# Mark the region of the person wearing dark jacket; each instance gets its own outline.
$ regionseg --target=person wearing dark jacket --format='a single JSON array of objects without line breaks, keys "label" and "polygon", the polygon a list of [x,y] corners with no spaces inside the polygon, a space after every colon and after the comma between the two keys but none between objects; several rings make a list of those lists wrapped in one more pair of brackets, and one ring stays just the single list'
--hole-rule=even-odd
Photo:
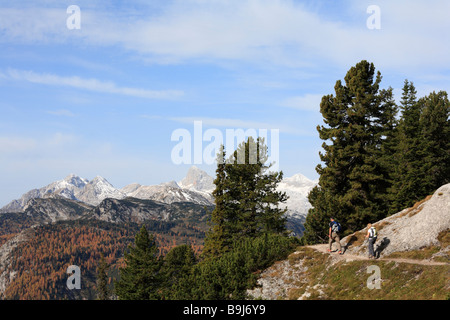
[{"label": "person wearing dark jacket", "polygon": [[340,242],[340,238],[337,226],[339,224],[332,218],[330,219],[329,230],[329,236],[328,234],[329,240],[329,247],[328,252],[332,252],[332,246],[333,242],[336,242],[338,244],[339,254],[343,254],[342,249]]}]

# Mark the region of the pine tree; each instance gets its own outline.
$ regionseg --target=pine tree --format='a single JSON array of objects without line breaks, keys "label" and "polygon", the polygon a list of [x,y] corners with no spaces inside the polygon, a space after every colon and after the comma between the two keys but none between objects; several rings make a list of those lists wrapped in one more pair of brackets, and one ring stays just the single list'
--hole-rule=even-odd
[{"label": "pine tree", "polygon": [[401,103],[402,114],[398,127],[398,138],[397,149],[394,157],[396,161],[393,183],[390,190],[391,204],[390,213],[395,213],[411,205],[432,193],[442,185],[450,182],[450,161],[449,101],[446,92],[433,93],[417,100],[415,87],[412,83],[405,81]]},{"label": "pine tree", "polygon": [[278,233],[283,235],[286,231],[285,226],[286,220],[284,216],[286,209],[281,209],[280,205],[287,200],[286,194],[275,190],[282,177],[282,172],[268,172],[272,164],[266,164],[268,158],[267,153],[267,147],[260,137],[256,141],[250,136],[246,142],[241,143],[229,158],[225,160],[224,154],[219,155],[215,183],[216,187],[214,193],[216,206],[211,215],[212,227],[205,240],[204,258],[210,258],[231,250],[236,242],[245,238],[253,238],[265,233]]},{"label": "pine tree", "polygon": [[116,285],[116,292],[120,300],[145,300],[158,299],[161,282],[159,271],[160,267],[160,263],[156,256],[158,250],[153,236],[148,233],[146,227],[142,226],[139,232],[135,237],[134,246],[129,246],[129,252],[125,253],[125,260],[126,266],[120,269],[120,278]]},{"label": "pine tree", "polygon": [[163,290],[165,299],[175,298],[175,299],[179,298],[179,288],[183,286],[180,282],[186,281],[189,276],[192,269],[196,262],[195,254],[190,245],[185,244],[173,248],[168,252],[164,258],[163,265],[161,269],[161,273],[164,278]]},{"label": "pine tree", "polygon": [[208,257],[217,256],[228,250],[230,245],[230,240],[225,233],[224,226],[226,222],[225,218],[232,214],[226,212],[230,209],[226,207],[225,196],[225,182],[226,174],[225,169],[226,163],[226,153],[222,144],[217,157],[217,162],[216,177],[214,181],[215,186],[216,186],[212,194],[215,200],[215,206],[211,214],[211,218],[209,224],[210,229],[207,233],[206,239],[202,254],[203,257]]},{"label": "pine tree", "polygon": [[437,93],[433,92],[423,98],[419,99],[420,108],[423,110],[420,118],[421,138],[421,142],[420,147],[423,154],[422,171],[426,174],[423,180],[424,190],[429,195],[441,186],[450,182],[450,123],[449,119],[450,111],[450,104],[447,92],[441,91]]},{"label": "pine tree", "polygon": [[99,264],[97,268],[97,299],[100,300],[108,300],[109,298],[108,285],[108,278],[107,276],[108,266],[105,259],[103,254],[101,254],[101,256]]},{"label": "pine tree", "polygon": [[424,173],[421,169],[423,158],[423,154],[420,148],[421,139],[420,118],[422,110],[416,96],[417,92],[412,82],[405,80],[400,107],[402,113],[397,130],[396,150],[393,159],[395,160],[392,183],[390,190],[391,199],[390,214],[395,213],[406,207],[409,207],[423,195],[423,183]]},{"label": "pine tree", "polygon": [[254,238],[243,238],[236,242],[231,250],[223,253],[222,255],[209,258],[200,262],[193,267],[188,277],[178,282],[176,289],[174,298],[179,299],[223,300],[228,299],[239,300],[243,300],[247,298],[247,289],[253,288],[256,284],[256,272],[268,267],[278,260],[285,259],[298,244],[294,239],[277,234],[271,234],[267,233]]},{"label": "pine tree", "polygon": [[[268,156],[268,151],[263,139],[259,138],[256,141],[250,136],[247,141],[240,144],[226,165],[226,171],[227,175],[226,184],[228,188],[228,203],[233,205],[233,214],[234,222],[231,226],[233,239],[237,240],[243,237],[256,237],[262,234],[270,233],[283,234],[286,232],[286,219],[284,215],[287,210],[279,207],[287,201],[287,196],[284,192],[280,192],[276,190],[283,177],[283,172],[270,172],[271,164],[267,164]],[[245,162],[242,161],[245,155]]]},{"label": "pine tree", "polygon": [[327,229],[329,217],[334,217],[341,223],[348,233],[358,230],[370,221],[374,221],[386,215],[388,203],[387,192],[389,185],[389,171],[387,159],[382,156],[384,146],[388,138],[389,129],[395,126],[396,107],[392,95],[392,89],[380,90],[381,72],[376,72],[373,64],[363,60],[350,69],[344,78],[345,84],[338,80],[335,86],[335,95],[327,95],[322,98],[320,108],[326,126],[318,126],[319,137],[324,141],[322,147],[326,153],[319,152],[322,163],[317,166],[316,170],[320,175],[318,186],[311,191],[308,198],[313,207],[309,212],[305,225],[305,241],[310,242],[322,241],[327,235],[323,232]]}]

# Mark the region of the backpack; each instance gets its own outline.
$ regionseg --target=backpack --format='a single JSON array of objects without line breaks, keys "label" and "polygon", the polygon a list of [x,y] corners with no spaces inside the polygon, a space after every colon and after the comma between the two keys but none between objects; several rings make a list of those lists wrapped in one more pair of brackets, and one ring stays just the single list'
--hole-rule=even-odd
[{"label": "backpack", "polygon": [[377,232],[375,227],[371,227],[369,230],[369,237],[372,238],[377,238]]},{"label": "backpack", "polygon": [[340,233],[342,229],[342,228],[339,222],[335,221],[333,223],[332,230],[333,232]]}]

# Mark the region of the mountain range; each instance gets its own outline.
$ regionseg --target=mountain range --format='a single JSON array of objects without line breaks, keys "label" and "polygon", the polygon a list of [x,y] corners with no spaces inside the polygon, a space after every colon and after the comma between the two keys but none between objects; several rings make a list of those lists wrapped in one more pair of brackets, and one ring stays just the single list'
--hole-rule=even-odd
[{"label": "mountain range", "polygon": [[[190,202],[196,204],[209,206],[214,204],[212,193],[214,187],[213,178],[204,171],[192,165],[185,176],[180,182],[172,181],[156,185],[143,185],[136,183],[129,184],[120,189],[116,188],[103,177],[98,176],[90,181],[73,174],[68,176],[62,180],[56,181],[38,189],[33,189],[25,193],[18,199],[12,201],[0,209],[0,213],[30,211],[35,206],[44,204],[36,199],[56,198],[77,201],[79,206],[91,209],[99,205],[106,199],[121,200],[127,198],[131,198],[143,200],[152,200],[167,204],[182,202]],[[310,207],[307,197],[308,192],[318,183],[311,180],[300,174],[282,179],[277,190],[285,192],[289,197],[286,203],[288,210],[287,215],[291,228],[296,232],[301,232],[301,226]],[[50,210],[47,203],[47,209],[53,212],[51,220],[60,218],[67,213],[58,213],[54,210]]]}]

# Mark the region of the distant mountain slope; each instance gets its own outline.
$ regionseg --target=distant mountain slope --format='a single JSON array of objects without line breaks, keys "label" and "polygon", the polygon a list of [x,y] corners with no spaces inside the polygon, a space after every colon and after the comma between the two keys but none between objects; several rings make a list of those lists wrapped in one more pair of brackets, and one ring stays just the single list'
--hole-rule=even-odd
[{"label": "distant mountain slope", "polygon": [[[150,220],[159,221],[173,221],[188,218],[193,218],[193,224],[203,225],[206,232],[206,213],[205,206],[198,204],[188,202],[170,203],[166,203],[152,200],[140,199],[129,197],[121,200],[108,198],[103,201],[84,216],[85,219],[96,219],[109,222],[118,223],[127,223],[131,222],[138,223],[143,223]],[[211,205],[208,210],[212,210]]]},{"label": "distant mountain slope", "polygon": [[23,214],[37,222],[41,223],[53,222],[61,220],[74,220],[79,218],[91,211],[94,207],[83,202],[66,199],[62,197],[57,198],[38,198],[30,199],[26,205],[25,205]]},{"label": "distant mountain slope", "polygon": [[296,174],[295,176],[289,177],[284,178],[279,184],[277,190],[284,192],[288,195],[289,199],[287,200],[286,205],[288,208],[288,215],[293,217],[302,218],[306,217],[307,213],[311,206],[307,198],[308,194],[313,187],[317,185],[317,181],[313,181],[300,174]]},{"label": "distant mountain slope", "polygon": [[120,190],[132,190],[127,192],[126,191],[126,196],[145,200],[154,200],[166,203],[183,202],[191,202],[199,204],[207,205],[211,205],[213,202],[212,196],[209,194],[192,190],[180,188],[175,182],[170,183],[166,183],[158,185],[146,186],[141,186],[137,187],[136,184],[130,185],[125,187]]},{"label": "distant mountain slope", "polygon": [[38,189],[33,189],[22,195],[20,199],[15,200],[0,209],[0,212],[22,212],[30,199],[43,198],[58,196],[72,200],[77,200],[92,205],[97,205],[104,199],[110,197],[118,199],[126,197],[126,195],[112,186],[107,180],[101,177],[96,177],[91,181],[72,174],[61,180],[57,181]]},{"label": "distant mountain slope", "polygon": [[76,199],[85,203],[93,205],[97,205],[106,198],[122,199],[126,197],[126,194],[117,189],[113,186],[103,177],[98,176],[88,183],[75,194]]}]

